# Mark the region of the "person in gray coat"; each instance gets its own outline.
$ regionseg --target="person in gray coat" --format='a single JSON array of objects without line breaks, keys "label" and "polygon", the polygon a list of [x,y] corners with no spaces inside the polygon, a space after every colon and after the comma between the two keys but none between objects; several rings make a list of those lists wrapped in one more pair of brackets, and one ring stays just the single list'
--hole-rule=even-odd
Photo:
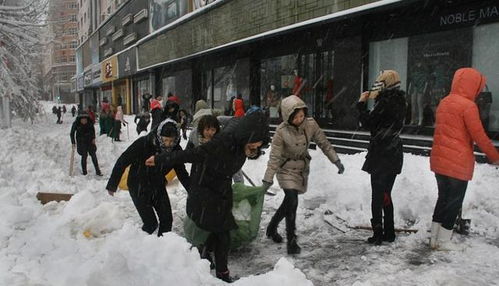
[{"label": "person in gray coat", "polygon": [[281,110],[283,121],[277,128],[272,141],[270,156],[267,166],[263,181],[263,185],[266,190],[273,184],[273,178],[276,174],[280,187],[285,191],[285,197],[281,205],[272,218],[266,230],[266,235],[275,242],[279,243],[283,240],[277,231],[277,227],[281,220],[285,218],[286,225],[287,245],[287,250],[288,254],[297,254],[301,252],[301,248],[297,245],[297,238],[295,232],[296,226],[295,222],[298,203],[298,194],[306,193],[307,187],[311,156],[308,152],[308,148],[311,141],[315,142],[332,163],[336,165],[339,174],[344,173],[344,168],[333,147],[327,139],[324,133],[314,119],[310,117],[306,117],[307,111],[307,106],[299,97],[292,95],[282,100],[281,105]]}]

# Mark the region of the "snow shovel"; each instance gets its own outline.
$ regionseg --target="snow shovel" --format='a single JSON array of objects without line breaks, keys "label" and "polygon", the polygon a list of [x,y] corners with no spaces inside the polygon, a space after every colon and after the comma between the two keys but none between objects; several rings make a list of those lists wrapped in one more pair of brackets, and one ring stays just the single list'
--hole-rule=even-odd
[{"label": "snow shovel", "polygon": [[[256,186],[254,183],[246,173],[241,169],[241,171],[243,175],[250,183],[253,187],[257,187]],[[266,194],[271,196],[275,196],[277,194],[267,191]]]},{"label": "snow shovel", "polygon": [[70,157],[69,175],[71,177],[73,176],[74,160],[75,149],[75,145],[72,145],[72,149]]}]

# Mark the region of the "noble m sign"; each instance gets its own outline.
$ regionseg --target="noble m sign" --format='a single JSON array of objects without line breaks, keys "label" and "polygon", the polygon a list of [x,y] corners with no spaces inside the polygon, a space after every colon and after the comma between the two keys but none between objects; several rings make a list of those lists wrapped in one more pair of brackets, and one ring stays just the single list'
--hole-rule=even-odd
[{"label": "noble m sign", "polygon": [[116,56],[112,56],[114,57],[109,58],[101,63],[101,79],[103,83],[113,81],[117,79],[118,79],[118,61]]}]

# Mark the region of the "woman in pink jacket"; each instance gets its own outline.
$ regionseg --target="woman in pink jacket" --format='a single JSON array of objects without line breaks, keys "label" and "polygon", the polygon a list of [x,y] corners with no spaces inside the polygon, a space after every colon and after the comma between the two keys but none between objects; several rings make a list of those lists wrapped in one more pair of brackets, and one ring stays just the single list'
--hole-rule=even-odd
[{"label": "woman in pink jacket", "polygon": [[450,241],[454,224],[459,211],[462,206],[468,182],[472,179],[475,161],[473,150],[473,143],[477,144],[493,164],[499,165],[499,154],[486,134],[481,123],[477,106],[475,102],[476,97],[483,89],[487,79],[474,68],[461,68],[456,71],[453,79],[450,94],[441,101],[436,112],[436,123],[430,161],[431,169],[435,174],[438,186],[438,199],[434,210],[431,231],[430,245],[432,249],[443,250],[452,250],[457,248]]}]

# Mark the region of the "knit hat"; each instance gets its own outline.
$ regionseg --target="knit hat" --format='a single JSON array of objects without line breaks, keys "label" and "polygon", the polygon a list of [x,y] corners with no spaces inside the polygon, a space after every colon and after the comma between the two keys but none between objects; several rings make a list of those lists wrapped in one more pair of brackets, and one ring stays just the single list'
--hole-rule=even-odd
[{"label": "knit hat", "polygon": [[180,141],[180,133],[177,127],[177,123],[173,120],[171,119],[167,119],[163,121],[162,121],[157,128],[156,133],[156,137],[158,141],[161,148],[162,149],[166,151],[172,151],[170,150],[174,147],[166,147],[163,143],[163,139],[162,141],[161,137],[176,137],[174,146],[176,146]]}]

